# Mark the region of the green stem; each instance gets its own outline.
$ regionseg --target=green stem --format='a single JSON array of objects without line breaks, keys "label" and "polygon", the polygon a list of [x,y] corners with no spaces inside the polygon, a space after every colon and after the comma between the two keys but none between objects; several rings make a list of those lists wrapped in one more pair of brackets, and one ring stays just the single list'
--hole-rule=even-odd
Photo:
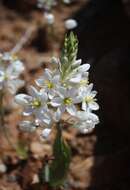
[{"label": "green stem", "polygon": [[50,164],[46,163],[45,168],[45,181],[47,184],[50,180],[50,176],[49,165]]}]

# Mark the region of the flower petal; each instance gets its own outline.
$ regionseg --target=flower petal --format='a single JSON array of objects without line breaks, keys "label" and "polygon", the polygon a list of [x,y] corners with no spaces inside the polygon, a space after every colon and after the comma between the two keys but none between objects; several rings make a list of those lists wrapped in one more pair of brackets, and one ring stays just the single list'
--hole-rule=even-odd
[{"label": "flower petal", "polygon": [[71,115],[75,116],[77,111],[76,107],[73,105],[69,106],[66,107],[66,111]]},{"label": "flower petal", "polygon": [[15,96],[15,101],[16,103],[21,105],[24,106],[28,105],[29,101],[28,103],[28,99],[32,98],[31,97],[25,94],[19,94]]},{"label": "flower petal", "polygon": [[22,121],[21,123],[20,121],[19,127],[20,125],[20,130],[27,132],[31,132],[31,133],[35,131],[36,129],[36,127],[32,122],[28,121]]},{"label": "flower petal", "polygon": [[38,78],[40,79],[35,80],[36,85],[40,86],[41,87],[45,86],[44,85],[44,79],[42,78]]},{"label": "flower petal", "polygon": [[45,69],[44,75],[46,79],[51,80],[52,78],[52,71],[49,69]]},{"label": "flower petal", "polygon": [[15,80],[11,80],[7,81],[7,87],[9,91],[11,94],[15,94],[17,90],[23,86],[24,86],[25,82],[23,80],[17,79]]},{"label": "flower petal", "polygon": [[34,86],[30,86],[29,89],[29,94],[33,97],[39,97],[39,93],[35,87]]},{"label": "flower petal", "polygon": [[22,62],[18,60],[17,60],[13,62],[7,67],[6,73],[7,71],[7,75],[10,75],[12,79],[13,78],[17,78],[24,70],[24,67]]},{"label": "flower petal", "polygon": [[59,97],[55,97],[57,98],[52,99],[50,103],[53,107],[57,107],[61,105],[62,101],[63,100]]},{"label": "flower petal", "polygon": [[49,134],[50,134],[51,130],[50,128],[44,128],[46,129],[42,130],[42,132],[41,136],[44,138],[48,138]]},{"label": "flower petal", "polygon": [[99,105],[95,102],[91,102],[90,104],[89,102],[89,108],[92,110],[98,110],[99,109]]},{"label": "flower petal", "polygon": [[82,73],[88,71],[90,67],[90,64],[84,64],[82,65],[77,68],[78,72]]},{"label": "flower petal", "polygon": [[82,104],[82,110],[87,111],[88,106],[87,105],[85,101],[83,101]]},{"label": "flower petal", "polygon": [[54,120],[57,122],[60,120],[62,113],[60,109],[58,108],[56,112],[54,114]]}]

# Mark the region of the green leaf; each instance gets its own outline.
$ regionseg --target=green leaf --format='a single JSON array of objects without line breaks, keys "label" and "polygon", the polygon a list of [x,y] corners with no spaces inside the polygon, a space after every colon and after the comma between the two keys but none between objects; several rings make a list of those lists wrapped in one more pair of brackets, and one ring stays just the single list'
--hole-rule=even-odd
[{"label": "green leaf", "polygon": [[68,171],[71,158],[70,148],[68,146],[64,141],[61,132],[60,125],[58,125],[58,130],[55,141],[53,148],[53,150],[54,158],[55,158],[50,166],[50,185],[54,187],[58,187],[64,184],[64,183],[66,179],[67,173]]}]

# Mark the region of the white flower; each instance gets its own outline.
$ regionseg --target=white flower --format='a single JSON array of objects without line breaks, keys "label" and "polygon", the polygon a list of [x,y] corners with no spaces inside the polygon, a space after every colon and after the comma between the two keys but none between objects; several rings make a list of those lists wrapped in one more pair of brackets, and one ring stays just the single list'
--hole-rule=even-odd
[{"label": "white flower", "polygon": [[87,111],[88,112],[82,111],[78,111],[77,113],[77,117],[78,117],[80,121],[79,122],[77,125],[80,132],[84,134],[91,132],[95,127],[95,124],[96,126],[99,122],[99,119],[97,115],[91,112]]},{"label": "white flower", "polygon": [[[88,71],[90,67],[90,64],[86,63],[86,64],[81,65],[82,61],[81,59],[77,60],[72,64],[72,71],[69,73],[67,75],[64,80],[65,83],[68,84],[74,85],[77,84],[79,85],[81,81],[81,80],[85,80],[88,79]],[[86,77],[87,75],[87,79]]]},{"label": "white flower", "polygon": [[64,113],[66,111],[71,115],[75,116],[74,115],[76,114],[77,110],[74,104],[80,103],[81,101],[77,95],[78,95],[78,93],[77,89],[71,88],[72,89],[67,89],[63,87],[61,87],[60,89],[59,87],[58,94],[59,92],[59,96],[52,99],[50,103],[53,107],[57,107],[58,108],[56,114],[57,121],[59,119],[60,119],[62,113]]},{"label": "white flower", "polygon": [[80,98],[81,96],[83,100],[82,103],[82,110],[87,111],[88,109],[91,110],[98,110],[99,108],[99,106],[96,102],[96,101],[95,97],[97,93],[96,91],[92,91],[93,85],[94,84],[89,84],[86,88],[81,91],[80,92]]},{"label": "white flower", "polygon": [[19,127],[20,125],[20,130],[27,132],[30,132],[31,133],[35,131],[36,130],[36,126],[33,122],[29,121],[22,121],[21,123],[20,121]]},{"label": "white flower", "polygon": [[77,21],[73,19],[69,19],[65,21],[65,28],[69,30],[76,28],[78,25]]},{"label": "white flower", "polygon": [[[19,79],[18,78],[20,74],[24,71],[24,67],[22,62],[18,60],[13,60],[13,59],[9,53],[9,55],[7,54],[8,55],[5,54],[2,58],[0,66],[0,89],[6,90],[13,94],[15,94],[18,88],[22,87],[24,85],[24,81]],[[9,63],[6,62],[9,61]]]},{"label": "white flower", "polygon": [[44,15],[45,18],[48,24],[50,25],[54,24],[55,18],[53,14],[45,12]]},{"label": "white flower", "polygon": [[66,4],[70,4],[71,2],[71,0],[64,0],[62,1]]},{"label": "white flower", "polygon": [[0,173],[6,173],[7,169],[7,167],[4,163],[0,163]]},{"label": "white flower", "polygon": [[38,2],[37,6],[40,8],[46,8],[44,9],[49,10],[53,7],[51,6],[55,6],[57,4],[56,0],[37,0]]},{"label": "white flower", "polygon": [[25,116],[34,115],[39,122],[39,123],[43,123],[47,125],[49,125],[51,123],[51,119],[50,118],[47,104],[48,98],[47,94],[45,92],[41,92],[37,91],[32,85],[29,90],[29,94],[31,95],[21,94],[19,94],[15,96],[15,99],[16,103],[17,103],[23,106],[24,107],[24,111],[23,113]]},{"label": "white flower", "polygon": [[89,84],[89,73],[88,72],[84,72],[82,75],[81,79],[78,84],[79,92],[82,92],[86,90],[86,88]]},{"label": "white flower", "polygon": [[39,125],[44,125],[48,127],[49,126],[50,127],[52,123],[52,116],[49,109],[45,110],[47,111],[44,110],[42,114],[41,112],[37,118]]},{"label": "white flower", "polygon": [[49,134],[50,134],[51,130],[50,128],[46,128],[42,130],[42,132],[41,137],[46,138],[48,138]]},{"label": "white flower", "polygon": [[53,72],[48,69],[45,69],[45,71],[42,77],[36,80],[36,84],[40,87],[42,87],[41,92],[45,90],[45,92],[49,93],[48,94],[48,97],[51,99],[55,96],[57,88],[57,86],[59,86],[60,77],[59,73]]}]

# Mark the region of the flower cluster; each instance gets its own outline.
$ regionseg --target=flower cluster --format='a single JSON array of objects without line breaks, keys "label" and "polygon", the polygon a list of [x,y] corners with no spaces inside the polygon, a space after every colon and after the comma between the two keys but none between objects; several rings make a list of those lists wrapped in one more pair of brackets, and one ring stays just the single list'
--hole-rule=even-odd
[{"label": "flower cluster", "polygon": [[72,32],[65,40],[63,51],[60,59],[54,58],[53,57],[52,62],[57,64],[57,68],[53,71],[46,68],[43,74],[40,78],[35,81],[37,86],[36,89],[33,85],[29,89],[29,95],[23,94],[18,94],[15,98],[16,102],[24,107],[23,116],[29,116],[31,115],[35,117],[34,122],[25,120],[27,121],[22,122],[20,126],[26,131],[34,131],[36,124],[44,127],[42,134],[46,138],[51,131],[52,123],[56,122],[60,122],[61,119],[64,113],[68,113],[70,116],[74,117],[76,121],[76,125],[82,133],[86,133],[94,128],[96,124],[98,124],[99,120],[97,115],[92,112],[100,109],[96,101],[96,96],[97,92],[93,90],[93,84],[89,84],[89,75],[88,71],[91,65],[87,64],[82,64],[82,60],[76,60],[77,56],[78,44],[77,39]]},{"label": "flower cluster", "polygon": [[19,79],[20,74],[24,71],[24,67],[22,62],[15,56],[10,54],[11,53],[6,53],[2,54],[1,52],[0,57],[0,90],[3,91],[7,91],[11,93],[11,94],[15,94],[18,88],[22,87],[24,85],[24,81]]}]

